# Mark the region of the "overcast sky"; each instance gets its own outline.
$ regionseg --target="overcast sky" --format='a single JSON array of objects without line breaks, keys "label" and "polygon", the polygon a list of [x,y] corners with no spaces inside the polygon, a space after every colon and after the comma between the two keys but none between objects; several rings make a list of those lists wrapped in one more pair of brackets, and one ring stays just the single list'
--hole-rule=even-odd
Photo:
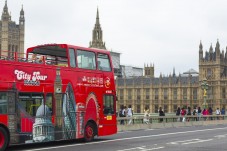
[{"label": "overcast sky", "polygon": [[[92,37],[92,32],[95,23],[97,6],[99,10],[100,23],[103,31],[103,39],[108,49],[121,53],[121,64],[139,67],[144,67],[144,64],[154,64],[155,68],[155,75],[159,77],[160,73],[167,75],[172,73],[174,67],[177,74],[182,73],[192,68],[198,71],[198,58],[199,44],[201,39],[204,50],[208,50],[212,42],[214,48],[218,38],[221,48],[225,51],[227,43],[227,0],[63,0],[8,0],[8,8],[13,20],[18,24],[20,11],[23,5],[25,13],[25,48],[40,44],[51,43],[66,43],[88,47]],[[5,1],[3,0],[0,3],[0,9],[3,9]]]}]

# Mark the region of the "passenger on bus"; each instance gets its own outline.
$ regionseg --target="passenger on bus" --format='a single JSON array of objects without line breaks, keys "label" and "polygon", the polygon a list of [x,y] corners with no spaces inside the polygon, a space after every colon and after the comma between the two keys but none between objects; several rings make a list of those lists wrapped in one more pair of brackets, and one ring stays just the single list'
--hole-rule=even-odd
[{"label": "passenger on bus", "polygon": [[43,64],[45,62],[46,58],[46,56],[40,56],[39,61],[38,59],[38,63],[42,63]]},{"label": "passenger on bus", "polygon": [[98,61],[98,69],[101,70],[102,70],[101,63],[101,61]]},{"label": "passenger on bus", "polygon": [[32,54],[32,61],[34,64],[37,60],[37,54]]}]

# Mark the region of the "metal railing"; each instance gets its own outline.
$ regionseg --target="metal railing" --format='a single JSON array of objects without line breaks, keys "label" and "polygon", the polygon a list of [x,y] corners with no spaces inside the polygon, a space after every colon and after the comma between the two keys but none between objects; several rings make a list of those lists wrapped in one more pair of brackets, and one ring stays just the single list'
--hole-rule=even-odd
[{"label": "metal railing", "polygon": [[121,125],[128,124],[129,121],[132,120],[131,124],[145,124],[160,123],[164,123],[181,122],[189,122],[206,121],[224,120],[227,120],[227,115],[210,115],[202,116],[204,115],[198,116],[199,115],[183,116],[152,116],[146,117],[142,116],[138,115],[140,116],[124,117],[118,117],[117,120],[118,124]]}]

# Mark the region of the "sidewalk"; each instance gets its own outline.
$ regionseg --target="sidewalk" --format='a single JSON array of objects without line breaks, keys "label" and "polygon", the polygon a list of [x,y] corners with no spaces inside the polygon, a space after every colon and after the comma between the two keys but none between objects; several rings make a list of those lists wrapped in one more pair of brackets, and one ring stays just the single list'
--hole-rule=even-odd
[{"label": "sidewalk", "polygon": [[192,126],[203,126],[212,125],[227,124],[227,120],[212,120],[208,121],[197,121],[181,122],[174,122],[164,123],[166,122],[160,123],[143,124],[139,124],[123,125],[118,125],[118,130],[119,132],[122,131],[136,130],[143,129],[155,129],[166,128],[177,127],[175,128],[179,127]]}]

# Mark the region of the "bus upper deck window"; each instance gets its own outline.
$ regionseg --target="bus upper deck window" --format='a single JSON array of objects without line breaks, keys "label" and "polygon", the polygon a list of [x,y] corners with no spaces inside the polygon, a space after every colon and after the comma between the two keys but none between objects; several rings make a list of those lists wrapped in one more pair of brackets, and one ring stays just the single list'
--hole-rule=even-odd
[{"label": "bus upper deck window", "polygon": [[74,49],[71,49],[70,47],[69,51],[70,63],[70,67],[76,67],[76,59],[75,61],[76,57],[75,59],[75,53]]},{"label": "bus upper deck window", "polygon": [[93,52],[81,50],[77,50],[77,59],[78,67],[80,68],[94,70],[96,69],[96,60],[95,53]]},{"label": "bus upper deck window", "polygon": [[99,53],[98,56],[97,60],[98,58],[98,70],[105,71],[111,71],[110,61],[108,55],[107,54],[103,54]]}]

